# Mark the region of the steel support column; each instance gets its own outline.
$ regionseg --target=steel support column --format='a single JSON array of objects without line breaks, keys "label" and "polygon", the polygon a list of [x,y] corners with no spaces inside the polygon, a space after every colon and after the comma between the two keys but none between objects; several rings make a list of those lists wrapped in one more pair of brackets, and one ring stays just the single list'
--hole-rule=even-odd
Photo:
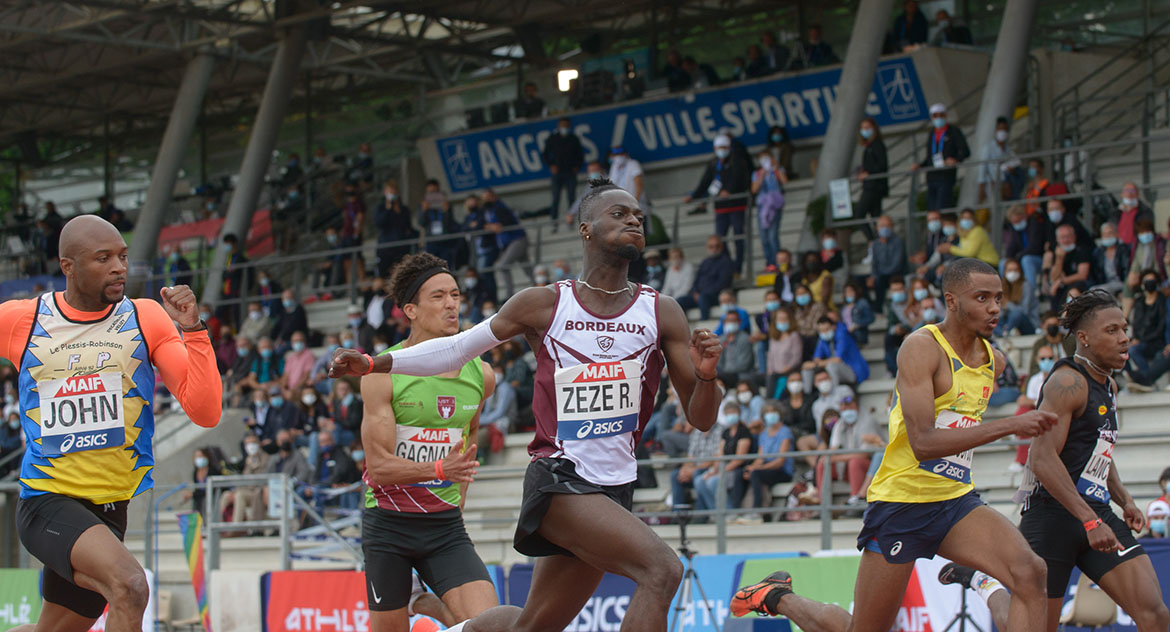
[{"label": "steel support column", "polygon": [[[237,184],[227,211],[221,235],[235,234],[242,248],[246,245],[247,232],[260,195],[280,127],[285,116],[306,47],[306,30],[303,25],[290,29],[284,34],[268,77],[263,96],[242,161]],[[223,285],[212,280],[220,278],[226,267],[227,252],[218,248],[214,252],[202,302],[218,303]]]},{"label": "steel support column", "polygon": [[[975,160],[979,159],[982,149],[994,141],[996,119],[1002,115],[1010,119],[1028,66],[1029,52],[1029,35],[1035,20],[1038,0],[1008,0],[1003,14],[1012,18],[1002,20],[991,65],[983,93],[975,131],[969,142]],[[978,200],[978,167],[973,166],[964,169],[959,202],[959,207],[974,207]],[[1001,230],[993,217],[993,225],[987,228],[994,233]],[[1033,117],[1039,113],[1029,113]]]},{"label": "steel support column", "polygon": [[141,295],[143,279],[150,274],[157,248],[157,239],[172,197],[176,180],[201,111],[204,98],[215,62],[211,54],[203,51],[188,62],[184,76],[178,90],[156,158],[143,208],[136,223],[134,236],[129,248],[129,282],[128,293],[132,296]]},{"label": "steel support column", "polygon": [[[857,131],[873,86],[874,78],[885,35],[884,30],[873,25],[886,24],[893,8],[894,0],[860,0],[846,58],[844,62],[827,130],[824,137],[811,199],[827,194],[829,181],[847,175],[856,145]],[[814,249],[819,237],[810,234],[806,217],[800,245],[801,251]],[[826,205],[826,213],[831,212]]]}]

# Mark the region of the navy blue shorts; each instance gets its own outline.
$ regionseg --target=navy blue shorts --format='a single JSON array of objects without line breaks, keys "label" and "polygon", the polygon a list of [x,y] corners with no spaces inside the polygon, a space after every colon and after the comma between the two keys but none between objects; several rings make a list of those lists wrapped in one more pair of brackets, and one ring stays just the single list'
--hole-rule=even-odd
[{"label": "navy blue shorts", "polygon": [[922,503],[870,502],[864,514],[862,531],[858,534],[858,550],[866,549],[882,554],[888,563],[911,563],[918,558],[933,558],[944,539],[953,527],[973,510],[984,505],[978,494],[972,491],[957,498],[945,501]]}]

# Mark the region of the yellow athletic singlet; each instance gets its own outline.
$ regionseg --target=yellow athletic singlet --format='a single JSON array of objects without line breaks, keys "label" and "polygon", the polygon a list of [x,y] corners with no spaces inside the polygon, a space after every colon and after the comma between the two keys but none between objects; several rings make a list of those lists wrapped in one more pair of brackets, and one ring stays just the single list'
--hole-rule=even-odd
[{"label": "yellow athletic singlet", "polygon": [[[914,456],[905,427],[900,394],[895,391],[894,405],[889,416],[889,440],[883,460],[868,491],[867,500],[906,503],[939,502],[959,497],[973,490],[971,479],[972,450],[957,455],[920,462]],[[987,364],[973,368],[965,365],[935,325],[925,325],[948,357],[952,378],[952,386],[947,392],[934,398],[935,428],[965,428],[980,424],[994,385],[994,354],[990,344],[984,340],[989,359]]]}]

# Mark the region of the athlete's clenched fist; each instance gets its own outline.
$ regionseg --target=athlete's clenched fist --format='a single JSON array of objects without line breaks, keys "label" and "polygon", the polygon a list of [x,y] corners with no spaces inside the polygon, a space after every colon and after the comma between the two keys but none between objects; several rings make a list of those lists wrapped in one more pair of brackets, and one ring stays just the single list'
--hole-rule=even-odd
[{"label": "athlete's clenched fist", "polygon": [[714,379],[716,375],[716,367],[723,348],[720,339],[707,329],[698,329],[693,332],[690,343],[690,352],[692,363],[699,378],[705,380]]},{"label": "athlete's clenched fist", "polygon": [[164,309],[170,318],[176,322],[184,329],[193,329],[199,325],[198,305],[193,291],[186,285],[178,285],[171,287],[164,287],[160,289],[160,295]]}]

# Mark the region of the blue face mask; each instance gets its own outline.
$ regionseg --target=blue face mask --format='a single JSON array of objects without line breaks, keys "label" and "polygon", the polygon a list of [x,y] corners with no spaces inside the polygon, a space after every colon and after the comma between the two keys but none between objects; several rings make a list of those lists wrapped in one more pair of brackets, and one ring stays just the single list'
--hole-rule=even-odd
[{"label": "blue face mask", "polygon": [[975,222],[971,219],[967,218],[962,218],[959,223],[960,228],[965,231],[969,231],[975,226]]},{"label": "blue face mask", "polygon": [[932,307],[923,310],[923,319],[927,322],[934,322],[938,320],[938,315],[936,309]]},{"label": "blue face mask", "polygon": [[945,225],[942,229],[943,235],[949,237],[953,236],[957,230],[955,226],[951,225]]},{"label": "blue face mask", "polygon": [[806,306],[810,304],[811,300],[811,296],[807,294],[803,294],[795,296],[795,302],[800,306]]},{"label": "blue face mask", "polygon": [[832,250],[836,249],[837,245],[837,241],[833,238],[825,238],[822,243],[823,249],[826,250]]},{"label": "blue face mask", "polygon": [[1029,167],[1027,171],[1027,173],[1028,177],[1032,179],[1036,178],[1038,173],[1036,168],[1034,167]]},{"label": "blue face mask", "polygon": [[821,341],[829,342],[833,341],[835,334],[832,330],[827,332],[819,332],[818,335]]},{"label": "blue face mask", "polygon": [[927,228],[929,232],[934,232],[936,233],[940,231],[942,227],[941,221],[937,220],[932,220],[927,222]]},{"label": "blue face mask", "polygon": [[273,349],[261,349],[260,352],[261,357],[265,359],[270,359],[273,354]]},{"label": "blue face mask", "polygon": [[207,457],[200,456],[194,459],[194,463],[195,467],[200,469],[208,467],[209,461]]},{"label": "blue face mask", "polygon": [[777,412],[770,412],[772,411],[764,413],[763,417],[766,427],[773,427],[780,422],[780,414]]},{"label": "blue face mask", "polygon": [[293,310],[296,304],[294,299],[283,299],[282,304],[286,310]]},{"label": "blue face mask", "polygon": [[781,134],[773,134],[769,137],[773,143],[777,143],[781,142],[783,138]]},{"label": "blue face mask", "polygon": [[1076,243],[1072,244],[1061,244],[1060,247],[1062,251],[1067,252],[1072,252],[1076,247]]},{"label": "blue face mask", "polygon": [[270,397],[270,406],[278,408],[284,405],[284,401],[283,397],[279,396]]},{"label": "blue face mask", "polygon": [[337,344],[330,344],[328,347],[328,353],[331,355],[341,346]]},{"label": "blue face mask", "polygon": [[303,351],[305,348],[305,343],[302,341],[295,341],[291,343],[291,347],[294,351],[299,352]]},{"label": "blue face mask", "polygon": [[1100,244],[1102,247],[1109,248],[1115,246],[1118,241],[1116,237],[1110,237],[1106,238],[1104,237],[1100,239]]},{"label": "blue face mask", "polygon": [[906,293],[901,291],[891,293],[891,299],[893,303],[898,304],[904,304],[906,301]]},{"label": "blue face mask", "polygon": [[1144,232],[1137,235],[1138,241],[1142,244],[1151,244],[1154,240],[1154,233]]},{"label": "blue face mask", "polygon": [[925,299],[929,296],[929,292],[927,289],[920,288],[913,290],[913,295],[916,301],[921,301]]},{"label": "blue face mask", "polygon": [[590,171],[592,172],[588,172],[588,180],[592,181],[596,181],[600,180],[604,175],[600,172],[596,172]]},{"label": "blue face mask", "polygon": [[740,417],[738,413],[728,413],[723,416],[723,425],[728,426],[732,426],[738,423]]},{"label": "blue face mask", "polygon": [[733,302],[728,304],[722,304],[721,307],[723,314],[727,314],[731,312],[736,311],[736,306]]},{"label": "blue face mask", "polygon": [[715,154],[720,160],[728,158],[730,154],[730,150],[726,148],[715,148]]},{"label": "blue face mask", "polygon": [[1055,361],[1053,358],[1043,358],[1038,360],[1038,366],[1040,370],[1044,373],[1050,373],[1054,367]]},{"label": "blue face mask", "polygon": [[738,322],[728,322],[724,324],[724,334],[732,334],[736,333],[740,330],[740,326]]},{"label": "blue face mask", "polygon": [[352,349],[355,347],[355,343],[353,339],[347,339],[342,341],[342,346],[347,349]]},{"label": "blue face mask", "polygon": [[1024,231],[1027,226],[1027,220],[1023,220],[1012,224],[1012,228],[1017,231]]},{"label": "blue face mask", "polygon": [[851,295],[846,295],[845,294],[844,299],[847,304],[853,304],[856,300],[855,296]]},{"label": "blue face mask", "polygon": [[932,124],[935,129],[941,129],[947,126],[947,122],[946,118],[941,117],[932,118]]},{"label": "blue face mask", "polygon": [[765,303],[765,310],[770,312],[778,310],[780,307],[780,301],[769,301]]},{"label": "blue face mask", "polygon": [[841,411],[840,416],[841,420],[848,424],[852,424],[856,422],[858,418],[858,411],[854,409],[846,409]]},{"label": "blue face mask", "polygon": [[1063,212],[1056,210],[1048,211],[1047,215],[1053,224],[1059,224],[1063,218]]},{"label": "blue face mask", "polygon": [[351,452],[351,457],[353,461],[358,462],[364,460],[365,455],[363,450],[355,450]]},{"label": "blue face mask", "polygon": [[1151,520],[1149,523],[1151,533],[1160,537],[1165,537],[1167,533],[1167,519],[1159,519],[1157,520]]},{"label": "blue face mask", "polygon": [[893,232],[892,228],[886,227],[879,227],[877,231],[879,237],[884,238],[888,238],[892,236]]},{"label": "blue face mask", "polygon": [[790,327],[790,323],[786,321],[782,321],[775,324],[777,331],[783,333],[788,331]]},{"label": "blue face mask", "polygon": [[860,128],[860,134],[862,138],[867,140],[873,137],[875,131],[871,128]]}]

